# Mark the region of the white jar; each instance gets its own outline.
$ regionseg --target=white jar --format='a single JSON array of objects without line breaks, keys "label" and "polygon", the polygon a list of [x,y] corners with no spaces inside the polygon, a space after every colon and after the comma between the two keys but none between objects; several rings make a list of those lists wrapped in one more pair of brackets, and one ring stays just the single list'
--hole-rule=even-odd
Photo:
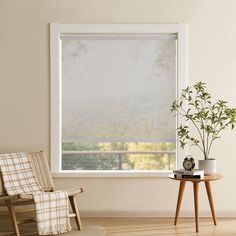
[{"label": "white jar", "polygon": [[201,170],[204,170],[204,174],[209,175],[216,173],[216,159],[209,159],[205,160],[198,160],[199,167],[197,167]]}]

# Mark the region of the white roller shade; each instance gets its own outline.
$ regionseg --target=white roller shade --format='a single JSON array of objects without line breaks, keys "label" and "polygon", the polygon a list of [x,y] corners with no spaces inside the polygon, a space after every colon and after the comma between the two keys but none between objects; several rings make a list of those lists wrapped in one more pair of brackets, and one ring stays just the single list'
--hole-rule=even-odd
[{"label": "white roller shade", "polygon": [[70,35],[67,37],[63,36],[61,40],[62,42],[62,142],[157,142],[174,142],[176,137],[175,128],[175,120],[173,116],[169,111],[171,102],[175,99],[176,85],[176,38],[172,36],[163,38],[151,37],[143,39],[135,38],[119,37],[119,39],[114,38],[94,37],[90,38],[76,37]]}]

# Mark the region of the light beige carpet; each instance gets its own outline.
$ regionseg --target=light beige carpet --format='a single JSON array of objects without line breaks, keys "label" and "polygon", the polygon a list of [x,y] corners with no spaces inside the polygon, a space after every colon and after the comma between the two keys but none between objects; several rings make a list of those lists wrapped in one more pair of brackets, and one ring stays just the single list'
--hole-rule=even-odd
[{"label": "light beige carpet", "polygon": [[[83,226],[83,230],[82,231],[74,230],[69,233],[65,234],[62,235],[66,236],[105,236],[106,234],[105,230],[102,226],[95,223],[96,222],[82,221]],[[30,225],[26,225],[20,226],[22,236],[35,236],[39,235],[36,232],[36,224],[28,224]],[[10,230],[11,228],[7,225],[3,224],[3,222],[4,221],[0,220],[0,236],[12,236],[16,234],[11,233]],[[74,229],[76,228],[74,224],[72,224]]]}]

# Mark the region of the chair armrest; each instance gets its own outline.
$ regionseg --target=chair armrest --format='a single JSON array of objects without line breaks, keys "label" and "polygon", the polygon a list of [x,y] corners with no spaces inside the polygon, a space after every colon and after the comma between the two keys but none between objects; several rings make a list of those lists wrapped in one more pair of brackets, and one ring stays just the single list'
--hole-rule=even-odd
[{"label": "chair armrest", "polygon": [[67,190],[69,198],[71,196],[75,196],[80,193],[83,193],[84,192],[84,188],[75,188]]},{"label": "chair armrest", "polygon": [[0,197],[0,201],[12,201],[13,202],[19,200],[20,196],[19,195],[15,195],[11,196],[5,195],[7,196],[2,196]]},{"label": "chair armrest", "polygon": [[30,194],[23,193],[25,194],[20,194],[19,197],[20,195],[20,199],[25,200],[33,200],[33,195],[29,193]]},{"label": "chair armrest", "polygon": [[[75,196],[80,193],[84,192],[84,189],[82,188],[79,188],[75,189],[71,189],[67,190],[68,194],[68,196]],[[21,194],[19,195],[20,199],[25,200],[31,200],[33,199],[33,195],[29,193],[30,194]]]},{"label": "chair armrest", "polygon": [[[30,193],[26,194],[25,192],[25,194],[21,194],[10,196],[2,196],[0,197],[0,201],[9,201],[14,202],[20,200],[18,199],[25,200],[33,200],[33,195]],[[75,196],[80,193],[83,193],[84,191],[84,189],[82,188],[78,188],[74,189],[71,189],[67,190],[69,198],[71,196]]]}]

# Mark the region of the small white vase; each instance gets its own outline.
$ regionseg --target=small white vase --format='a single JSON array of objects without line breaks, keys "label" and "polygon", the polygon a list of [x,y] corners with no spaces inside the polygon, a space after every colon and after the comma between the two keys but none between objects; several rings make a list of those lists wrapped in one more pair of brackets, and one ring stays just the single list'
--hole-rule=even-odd
[{"label": "small white vase", "polygon": [[202,170],[204,170],[204,174],[209,175],[216,173],[216,159],[209,159],[205,160],[198,160],[199,167],[198,168]]}]

